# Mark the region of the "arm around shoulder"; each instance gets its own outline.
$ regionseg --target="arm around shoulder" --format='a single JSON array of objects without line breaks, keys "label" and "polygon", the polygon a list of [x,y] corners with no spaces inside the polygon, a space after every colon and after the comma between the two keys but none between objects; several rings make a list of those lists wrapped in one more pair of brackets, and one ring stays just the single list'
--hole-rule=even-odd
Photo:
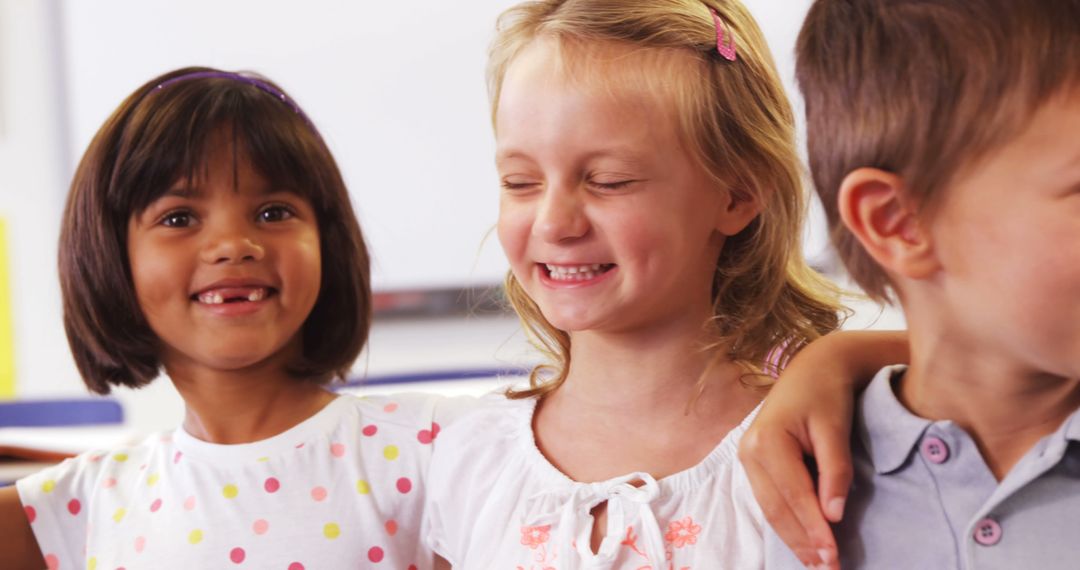
[{"label": "arm around shoulder", "polygon": [[[905,331],[841,331],[829,334],[811,343],[794,357],[772,389],[755,421],[742,438],[739,453],[758,502],[772,528],[806,564],[835,568],[836,547],[827,521],[840,521],[851,477],[850,438],[855,397],[882,367],[908,361],[908,339]],[[813,481],[804,461],[804,455],[813,455],[818,467],[818,492],[816,496]]]},{"label": "arm around shoulder", "polygon": [[33,533],[28,515],[14,486],[0,488],[0,568],[16,570],[26,569],[39,570],[45,565],[42,554]]}]

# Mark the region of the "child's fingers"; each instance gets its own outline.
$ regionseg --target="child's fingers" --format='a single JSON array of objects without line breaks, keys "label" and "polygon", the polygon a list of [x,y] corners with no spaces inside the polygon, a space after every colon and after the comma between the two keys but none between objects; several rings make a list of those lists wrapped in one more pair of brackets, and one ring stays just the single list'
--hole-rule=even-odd
[{"label": "child's fingers", "polygon": [[766,473],[755,463],[751,461],[743,461],[744,467],[750,481],[757,502],[764,516],[774,531],[797,556],[802,563],[808,567],[813,567],[821,563],[820,559],[811,547],[806,534],[802,526],[783,500],[781,495]]},{"label": "child's fingers", "polygon": [[813,447],[818,470],[818,488],[821,510],[829,521],[836,523],[842,519],[845,503],[853,476],[850,449],[849,427],[830,425],[811,427],[809,435]]},{"label": "child's fingers", "polygon": [[[748,433],[740,446],[740,456],[760,508],[774,531],[808,567],[833,568],[836,560],[836,550],[830,530],[820,511],[811,478],[802,458],[802,449],[798,441],[789,434],[774,438],[763,437],[759,432]],[[766,438],[771,442],[768,446],[761,443]]]}]

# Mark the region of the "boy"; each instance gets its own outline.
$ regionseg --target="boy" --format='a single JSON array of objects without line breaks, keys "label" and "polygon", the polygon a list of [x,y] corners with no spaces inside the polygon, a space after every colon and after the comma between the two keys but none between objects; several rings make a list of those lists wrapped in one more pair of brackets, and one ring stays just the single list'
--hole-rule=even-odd
[{"label": "boy", "polygon": [[[854,481],[841,522],[834,526],[842,568],[1076,568],[1080,560],[1080,444],[1080,349],[1080,0],[817,0],[810,10],[797,45],[797,74],[806,102],[811,168],[839,254],[854,279],[876,300],[898,299],[909,324],[911,366],[883,368],[858,401],[853,438]],[[771,532],[766,537],[768,568],[802,568],[794,554]]]}]

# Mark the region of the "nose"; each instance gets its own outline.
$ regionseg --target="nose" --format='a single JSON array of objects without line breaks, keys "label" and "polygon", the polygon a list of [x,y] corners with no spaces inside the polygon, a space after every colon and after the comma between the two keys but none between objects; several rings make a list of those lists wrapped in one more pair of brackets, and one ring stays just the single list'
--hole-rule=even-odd
[{"label": "nose", "polygon": [[233,226],[218,228],[208,236],[201,253],[202,261],[209,264],[235,264],[262,260],[265,254],[265,248],[257,238],[254,230],[248,228]]},{"label": "nose", "polygon": [[533,234],[537,237],[552,243],[556,243],[583,237],[588,233],[590,226],[582,196],[572,187],[553,186],[547,189],[540,201],[533,226]]}]

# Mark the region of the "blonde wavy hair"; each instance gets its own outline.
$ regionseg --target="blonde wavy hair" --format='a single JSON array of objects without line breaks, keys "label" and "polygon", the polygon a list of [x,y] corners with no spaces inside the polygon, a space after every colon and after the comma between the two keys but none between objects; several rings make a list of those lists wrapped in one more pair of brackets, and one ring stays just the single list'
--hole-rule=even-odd
[{"label": "blonde wavy hair", "polygon": [[[801,253],[801,229],[806,210],[803,170],[796,147],[793,114],[762,33],[745,6],[734,0],[542,0],[521,3],[501,14],[489,55],[488,82],[493,121],[497,112],[503,79],[516,56],[535,39],[554,40],[565,68],[578,68],[575,76],[595,83],[597,74],[582,74],[580,59],[587,59],[591,48],[613,45],[631,47],[635,56],[678,54],[692,72],[665,74],[652,80],[640,73],[633,78],[672,95],[673,111],[684,145],[721,188],[731,192],[735,199],[752,200],[761,205],[761,212],[746,229],[727,240],[716,264],[713,288],[713,318],[705,324],[709,341],[704,349],[713,352],[713,364],[731,361],[743,366],[756,385],[767,386],[797,351],[813,340],[840,327],[842,309],[837,287],[806,265]],[[557,389],[566,380],[570,363],[570,335],[550,324],[511,272],[505,279],[505,292],[533,344],[552,362],[535,367],[530,374],[530,388],[509,393],[514,398],[541,397]],[[716,53],[717,35],[710,8],[722,18],[738,49],[738,61],[728,62]]]}]

